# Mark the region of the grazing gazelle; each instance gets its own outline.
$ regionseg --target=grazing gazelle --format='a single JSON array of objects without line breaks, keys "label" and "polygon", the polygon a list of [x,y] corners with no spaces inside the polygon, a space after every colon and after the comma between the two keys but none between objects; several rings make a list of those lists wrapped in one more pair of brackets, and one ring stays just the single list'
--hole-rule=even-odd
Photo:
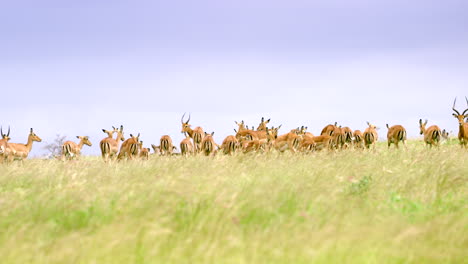
[{"label": "grazing gazelle", "polygon": [[[465,122],[465,119],[468,118],[468,108],[464,110],[461,115],[455,108],[456,99],[455,97],[454,103],[452,109],[455,113],[451,114],[458,119],[459,129],[458,138],[460,142],[461,147],[468,147],[468,123]],[[468,99],[465,97],[467,104],[468,106]]]},{"label": "grazing gazelle", "polygon": [[81,154],[81,150],[84,144],[85,145],[92,146],[92,144],[89,140],[89,136],[78,136],[76,137],[80,140],[78,144],[72,141],[66,141],[62,146],[62,154],[63,158],[68,159],[73,159],[71,158],[76,157],[78,158]]},{"label": "grazing gazelle", "polygon": [[119,155],[118,153],[117,159],[120,160],[127,158],[132,160],[138,155],[139,147],[139,138],[140,134],[139,132],[137,136],[133,136],[131,133],[129,138],[123,142],[120,148]]},{"label": "grazing gazelle", "polygon": [[365,130],[363,134],[364,142],[365,146],[369,149],[371,145],[372,145],[375,150],[375,143],[377,142],[378,138],[377,127],[368,122],[367,121],[368,126]]},{"label": "grazing gazelle", "polygon": [[201,143],[201,149],[203,153],[207,156],[208,156],[211,154],[215,155],[217,151],[216,147],[218,147],[213,138],[214,132],[213,132],[210,134],[209,134],[205,132],[205,135]]},{"label": "grazing gazelle", "polygon": [[4,134],[2,129],[0,126],[0,131],[2,139],[1,137],[0,142],[0,163],[4,163],[3,162],[7,156],[6,153],[8,146],[8,142],[10,138],[9,136],[10,132],[10,126],[8,129],[8,133],[6,134]]},{"label": "grazing gazelle", "polygon": [[182,127],[181,133],[188,133],[188,134],[193,140],[195,151],[197,153],[201,151],[201,143],[203,139],[204,135],[204,130],[200,127],[196,127],[195,129],[191,129],[191,125],[189,124],[190,118],[190,113],[188,119],[185,123],[183,120],[185,113],[184,114],[181,119]]},{"label": "grazing gazelle", "polygon": [[186,136],[180,143],[180,147],[181,155],[186,156],[193,154],[194,148],[189,136],[186,134],[184,135]]},{"label": "grazing gazelle", "polygon": [[434,145],[438,147],[439,146],[439,142],[441,138],[441,132],[440,128],[436,125],[433,125],[427,128],[426,127],[428,121],[426,119],[424,123],[423,124],[422,119],[419,120],[420,130],[420,134],[425,136],[424,137],[424,142],[431,147]]},{"label": "grazing gazelle", "polygon": [[[119,150],[119,146],[120,142],[125,140],[124,136],[123,127],[121,124],[120,129],[117,129],[113,127],[114,131],[108,131],[104,129],[103,128],[103,132],[107,133],[108,135],[109,136],[101,140],[100,144],[101,154],[102,152],[102,157],[104,161],[108,161],[109,159],[113,159],[117,154]],[[117,134],[116,139],[112,138],[114,132],[118,133]]]},{"label": "grazing gazelle", "polygon": [[406,149],[406,141],[407,135],[406,130],[403,126],[399,125],[395,125],[391,127],[390,128],[388,124],[385,125],[388,129],[387,136],[388,148],[390,148],[391,143],[394,143],[396,148],[398,149],[399,147],[399,142],[402,141]]},{"label": "grazing gazelle", "polygon": [[331,136],[333,133],[333,132],[337,126],[337,122],[335,122],[334,125],[330,124],[324,127],[321,132],[321,135],[327,135]]},{"label": "grazing gazelle", "polygon": [[167,155],[171,156],[174,148],[171,137],[168,135],[163,135],[160,139],[160,149],[161,155]]},{"label": "grazing gazelle", "polygon": [[34,141],[38,142],[42,142],[41,138],[34,133],[32,127],[28,136],[28,140],[26,144],[16,143],[8,143],[8,147],[6,152],[7,154],[7,158],[9,161],[16,160],[21,160],[26,159],[28,155],[32,148],[32,145]]}]

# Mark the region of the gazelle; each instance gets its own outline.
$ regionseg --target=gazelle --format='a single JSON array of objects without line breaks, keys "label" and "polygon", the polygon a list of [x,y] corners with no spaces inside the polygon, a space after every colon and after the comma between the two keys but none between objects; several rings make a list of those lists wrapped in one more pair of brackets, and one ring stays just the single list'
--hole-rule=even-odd
[{"label": "gazelle", "polygon": [[337,122],[335,122],[334,125],[330,124],[324,127],[321,132],[321,135],[327,135],[331,136],[333,132],[337,126]]},{"label": "gazelle", "polygon": [[144,160],[148,160],[149,158],[149,156],[150,148],[144,148],[143,145],[143,141],[140,141],[139,144],[139,152],[138,156],[142,159]]},{"label": "gazelle", "polygon": [[205,132],[205,135],[201,143],[201,151],[207,156],[209,156],[211,154],[215,155],[217,151],[216,147],[218,147],[213,138],[214,132],[213,132],[210,134],[209,134]]},{"label": "gazelle", "polygon": [[399,143],[401,140],[406,149],[406,144],[407,134],[406,130],[403,126],[399,125],[395,125],[391,127],[387,124],[386,125],[387,129],[388,127],[387,137],[388,149],[393,142],[398,150],[399,146]]},{"label": "gazelle", "polygon": [[[332,147],[332,143],[333,139],[332,136],[328,135],[325,134],[325,135],[316,136],[311,138],[312,139],[305,139],[310,142],[311,147],[313,147],[313,150],[319,150],[326,149],[330,150]],[[312,140],[315,144],[316,145],[311,144],[310,140]]]},{"label": "gazelle", "polygon": [[163,135],[160,139],[160,149],[161,155],[167,155],[171,156],[174,148],[171,137],[168,135]]},{"label": "gazelle", "polygon": [[3,163],[7,155],[7,149],[9,145],[8,146],[8,142],[10,139],[9,135],[10,133],[10,126],[8,129],[8,133],[6,134],[4,134],[2,128],[0,127],[1,138],[0,141],[0,163]]},{"label": "gazelle", "polygon": [[[464,110],[461,115],[455,108],[456,100],[456,98],[455,97],[454,103],[452,109],[454,111],[453,116],[458,119],[459,129],[458,138],[460,142],[461,147],[468,147],[468,123],[465,122],[465,118],[468,118],[468,108]],[[468,99],[465,97],[467,104],[468,106]]]},{"label": "gazelle", "polygon": [[333,140],[333,147],[337,149],[339,148],[342,150],[345,144],[345,136],[346,136],[342,127],[340,126],[335,126],[335,129],[332,131],[331,136]]},{"label": "gazelle", "polygon": [[182,127],[181,133],[188,133],[188,134],[193,140],[195,152],[197,152],[198,153],[201,149],[201,143],[203,139],[204,136],[204,132],[202,128],[198,126],[194,129],[191,129],[191,125],[189,124],[190,118],[190,113],[188,119],[185,123],[183,120],[185,113],[184,114],[181,119]]},{"label": "gazelle", "polygon": [[78,158],[81,154],[81,150],[84,144],[85,145],[92,146],[92,144],[89,140],[89,136],[78,136],[76,137],[80,140],[78,144],[72,141],[66,141],[62,146],[62,154],[63,158],[68,159],[73,159],[71,158],[76,157]]},{"label": "gazelle", "polygon": [[180,142],[180,147],[181,155],[186,156],[193,154],[194,148],[189,136],[186,134],[184,135],[187,137]]},{"label": "gazelle", "polygon": [[161,154],[160,146],[157,146],[153,144],[151,144],[152,149],[153,147],[154,153],[154,154],[158,155],[162,155]]},{"label": "gazelle", "polygon": [[[121,124],[120,129],[117,129],[113,127],[114,131],[108,131],[104,129],[102,131],[109,135],[108,136],[100,141],[100,147],[102,155],[102,157],[104,161],[108,161],[109,159],[113,159],[117,154],[119,150],[119,146],[120,142],[125,140],[124,136],[123,127]],[[116,139],[112,138],[114,132],[118,133],[117,134]]]},{"label": "gazelle", "polygon": [[428,121],[426,119],[424,123],[423,124],[422,119],[419,120],[420,130],[420,134],[425,136],[424,137],[424,142],[431,147],[434,145],[438,147],[439,146],[439,142],[441,138],[441,132],[440,128],[436,125],[433,125],[427,128],[426,127]]},{"label": "gazelle", "polygon": [[363,136],[365,147],[369,149],[371,145],[372,145],[375,150],[375,143],[377,142],[378,138],[377,127],[368,122],[367,121],[368,126],[365,130],[363,134]]},{"label": "gazelle", "polygon": [[270,119],[269,119],[265,121],[263,116],[261,119],[261,122],[257,128],[257,131],[262,131],[266,130],[267,125],[270,121]]},{"label": "gazelle", "polygon": [[294,129],[290,131],[290,132],[277,137],[275,141],[275,148],[280,151],[282,152],[287,149],[286,148],[292,151],[292,152],[296,152],[299,147],[302,140],[302,138],[298,135],[299,131],[299,129]]},{"label": "gazelle", "polygon": [[342,130],[344,134],[344,138],[345,146],[348,147],[352,144],[353,132],[350,128],[346,126],[347,127],[343,127]]},{"label": "gazelle", "polygon": [[123,142],[120,148],[120,150],[117,157],[118,160],[122,160],[123,158],[127,158],[132,160],[138,155],[139,147],[139,140],[140,132],[137,136],[133,136],[131,133],[129,138]]},{"label": "gazelle", "polygon": [[355,148],[359,148],[360,149],[364,148],[364,144],[363,133],[359,130],[355,130],[353,134],[354,142],[354,144]]},{"label": "gazelle", "polygon": [[220,148],[222,149],[224,154],[228,154],[231,155],[235,153],[238,147],[239,143],[236,137],[232,135],[229,135],[224,139]]},{"label": "gazelle", "polygon": [[16,143],[8,143],[7,154],[7,159],[10,161],[15,159],[16,160],[21,160],[26,159],[28,155],[32,148],[32,145],[34,141],[38,142],[42,142],[41,138],[34,133],[32,127],[28,136],[28,140],[26,144]]}]

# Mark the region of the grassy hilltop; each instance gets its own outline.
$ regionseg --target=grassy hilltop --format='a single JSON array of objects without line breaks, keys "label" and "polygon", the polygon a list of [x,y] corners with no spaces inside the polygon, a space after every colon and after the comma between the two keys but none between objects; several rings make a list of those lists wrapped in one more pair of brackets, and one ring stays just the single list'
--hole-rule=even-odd
[{"label": "grassy hilltop", "polygon": [[467,263],[468,253],[468,152],[457,145],[442,145],[439,150],[424,148],[423,143],[412,141],[407,150],[387,150],[386,143],[379,143],[376,151],[359,151],[321,152],[308,155],[284,153],[250,154],[230,156],[218,155],[214,157],[153,157],[148,161],[123,162],[118,164],[104,164],[98,157],[84,158],[75,162],[40,160],[28,160],[21,164],[0,165],[0,263]]}]

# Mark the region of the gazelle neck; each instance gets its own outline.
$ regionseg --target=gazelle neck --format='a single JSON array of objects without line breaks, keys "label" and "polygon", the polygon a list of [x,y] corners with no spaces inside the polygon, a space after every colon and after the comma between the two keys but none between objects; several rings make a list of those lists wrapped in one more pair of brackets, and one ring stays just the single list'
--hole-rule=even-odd
[{"label": "gazelle neck", "polygon": [[77,146],[78,146],[78,149],[80,152],[84,144],[84,140],[82,139],[81,139]]},{"label": "gazelle neck", "polygon": [[33,140],[32,136],[31,135],[29,136],[28,137],[27,145],[26,143],[25,145],[27,149],[29,153],[30,152],[32,148]]},{"label": "gazelle neck", "polygon": [[118,132],[116,138],[117,143],[119,143],[121,140],[123,136],[124,135],[120,132]]}]

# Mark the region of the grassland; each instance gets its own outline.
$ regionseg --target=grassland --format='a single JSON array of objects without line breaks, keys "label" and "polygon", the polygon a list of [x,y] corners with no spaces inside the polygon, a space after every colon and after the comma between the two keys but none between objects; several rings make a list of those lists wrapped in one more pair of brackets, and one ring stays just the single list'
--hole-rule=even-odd
[{"label": "grassland", "polygon": [[468,251],[468,151],[460,149],[458,145],[446,145],[437,150],[424,149],[421,142],[411,142],[408,151],[387,150],[385,145],[379,145],[376,152],[347,151],[330,153],[323,152],[310,155],[271,154],[204,157],[154,157],[149,161],[124,162],[119,164],[105,164],[98,158],[85,158],[76,162],[37,160],[0,166],[0,263],[467,263]]}]

